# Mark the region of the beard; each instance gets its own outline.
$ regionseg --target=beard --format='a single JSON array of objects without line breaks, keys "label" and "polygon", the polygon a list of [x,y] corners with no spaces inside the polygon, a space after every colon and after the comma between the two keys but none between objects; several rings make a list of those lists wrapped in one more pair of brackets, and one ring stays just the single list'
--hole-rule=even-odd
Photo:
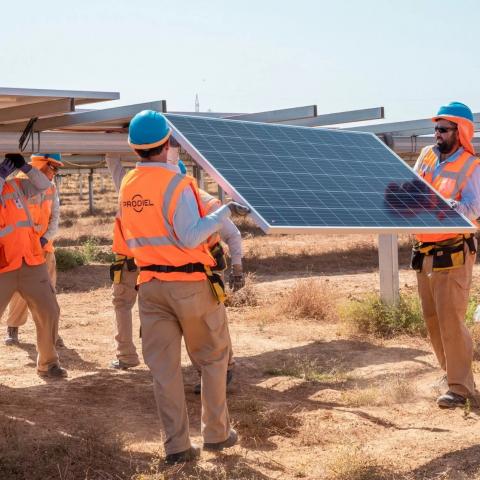
[{"label": "beard", "polygon": [[446,154],[452,151],[453,147],[454,149],[455,142],[451,141],[444,141],[440,143],[437,142],[437,147],[441,154]]}]

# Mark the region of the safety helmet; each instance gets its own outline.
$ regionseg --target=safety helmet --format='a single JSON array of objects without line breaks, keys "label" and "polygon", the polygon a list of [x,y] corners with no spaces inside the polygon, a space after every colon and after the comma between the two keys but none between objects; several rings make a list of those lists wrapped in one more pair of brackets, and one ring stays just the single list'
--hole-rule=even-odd
[{"label": "safety helmet", "polygon": [[54,165],[56,168],[65,166],[61,160],[62,158],[60,153],[35,153],[31,155],[31,164],[36,167],[40,168],[46,164]]},{"label": "safety helmet", "polygon": [[164,115],[159,112],[151,110],[143,110],[134,116],[129,125],[129,130],[128,143],[132,148],[140,150],[148,150],[159,146],[165,143],[171,134],[171,129],[168,124]]},{"label": "safety helmet", "polygon": [[444,118],[453,122],[455,122],[455,119],[451,117],[462,118],[468,120],[473,123],[474,119],[473,114],[470,108],[464,104],[460,102],[452,102],[447,105],[441,106],[436,116],[431,119],[436,122],[439,119]]}]

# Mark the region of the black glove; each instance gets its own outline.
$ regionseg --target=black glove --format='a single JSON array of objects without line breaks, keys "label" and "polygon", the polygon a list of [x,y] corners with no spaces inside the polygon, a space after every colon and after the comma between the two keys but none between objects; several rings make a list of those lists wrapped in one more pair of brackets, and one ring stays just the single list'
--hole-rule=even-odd
[{"label": "black glove", "polygon": [[245,285],[245,278],[243,273],[231,273],[229,277],[229,286],[231,290],[236,291],[244,287]]},{"label": "black glove", "polygon": [[48,239],[42,236],[41,238],[40,236],[40,243],[42,247],[42,248],[48,243]]},{"label": "black glove", "polygon": [[249,207],[245,206],[233,201],[227,203],[227,205],[231,211],[233,215],[244,216],[250,213],[251,211]]},{"label": "black glove", "polygon": [[9,175],[15,171],[15,167],[13,163],[10,160],[6,159],[0,164],[0,176],[1,178],[6,179]]},{"label": "black glove", "polygon": [[21,154],[15,153],[9,153],[5,155],[5,158],[13,162],[14,165],[16,169],[21,169],[26,163],[24,158]]}]

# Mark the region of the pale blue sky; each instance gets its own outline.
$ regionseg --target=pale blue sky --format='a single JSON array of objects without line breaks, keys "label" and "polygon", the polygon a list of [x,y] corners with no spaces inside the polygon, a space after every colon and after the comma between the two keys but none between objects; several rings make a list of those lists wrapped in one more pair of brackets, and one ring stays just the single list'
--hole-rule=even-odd
[{"label": "pale blue sky", "polygon": [[385,105],[388,120],[414,119],[429,116],[443,103],[453,100],[464,101],[475,111],[480,111],[480,62],[478,58],[480,4],[479,0],[317,0],[244,0],[240,2],[213,0],[150,0],[16,1],[6,0],[1,4],[0,53],[0,86],[11,87],[119,91],[122,105],[166,98],[169,110],[194,110],[195,93],[199,94],[201,110],[250,112],[312,104],[317,104],[321,113]]}]

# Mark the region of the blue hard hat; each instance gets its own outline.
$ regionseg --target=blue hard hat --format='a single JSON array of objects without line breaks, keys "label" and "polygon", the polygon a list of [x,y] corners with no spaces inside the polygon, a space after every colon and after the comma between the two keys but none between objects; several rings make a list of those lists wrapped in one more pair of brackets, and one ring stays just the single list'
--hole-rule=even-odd
[{"label": "blue hard hat", "polygon": [[169,127],[165,117],[162,113],[151,110],[144,110],[135,115],[131,121],[129,127],[129,131],[128,142],[132,148],[142,150],[147,150],[164,144],[168,139],[171,134],[171,128]]},{"label": "blue hard hat", "polygon": [[472,122],[474,122],[473,114],[470,108],[464,104],[460,102],[452,102],[447,105],[441,106],[437,114],[433,119],[435,121],[442,117],[458,117],[466,119]]},{"label": "blue hard hat", "polygon": [[178,161],[178,166],[180,170],[181,173],[185,175],[186,173],[187,175],[187,169],[183,161],[181,160]]}]

